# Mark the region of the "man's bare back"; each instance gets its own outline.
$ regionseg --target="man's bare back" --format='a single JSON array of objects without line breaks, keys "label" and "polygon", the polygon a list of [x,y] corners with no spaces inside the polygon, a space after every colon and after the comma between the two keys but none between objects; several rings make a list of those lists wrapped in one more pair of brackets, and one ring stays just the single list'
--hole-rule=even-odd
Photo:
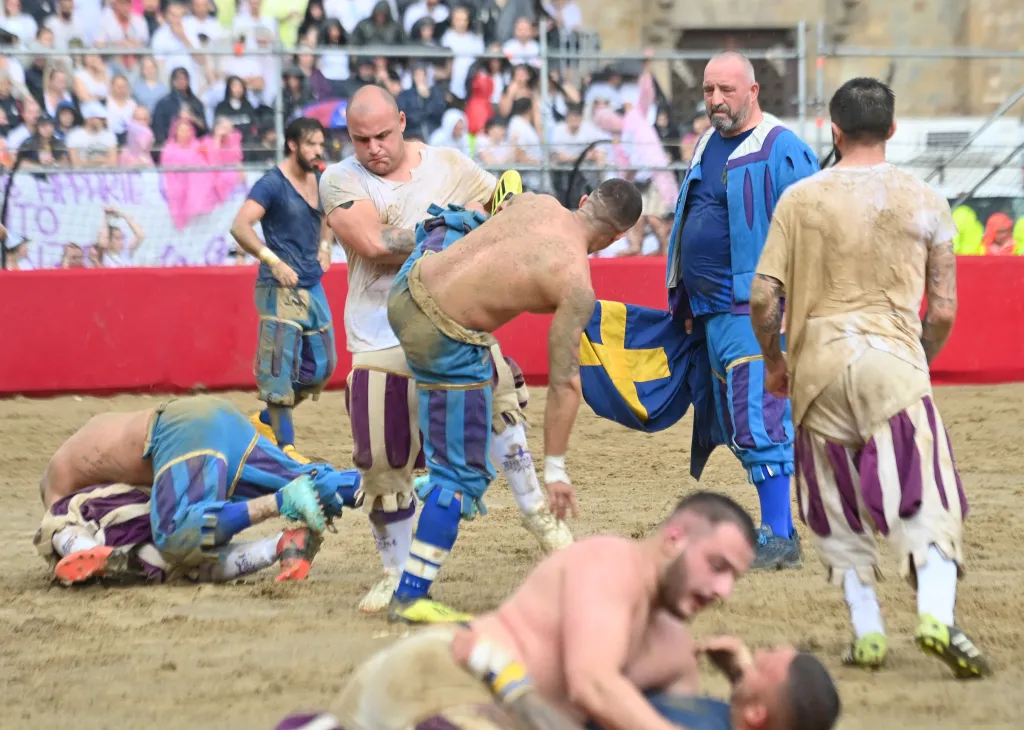
[{"label": "man's bare back", "polygon": [[40,485],[44,505],[48,508],[61,499],[81,489],[99,484],[118,483],[141,486],[151,486],[154,478],[151,461],[142,457],[146,441],[149,422],[156,408],[124,413],[105,413],[93,417],[58,449],[50,460]]},{"label": "man's bare back", "polygon": [[467,329],[492,332],[521,313],[551,314],[573,286],[590,288],[587,233],[578,215],[566,209],[553,196],[525,193],[512,199],[511,203],[486,223],[465,236],[458,244],[440,253],[425,257],[420,267],[421,281],[442,312]]},{"label": "man's bare back", "polygon": [[[550,701],[582,721],[585,715],[570,702],[575,690],[567,677],[575,668],[566,666],[567,651],[578,642],[591,642],[597,651],[607,640],[627,646],[625,665],[618,669],[640,690],[670,687],[677,691],[696,692],[699,688],[697,663],[693,640],[684,624],[658,605],[658,574],[650,560],[645,558],[640,543],[625,538],[602,536],[583,540],[545,559],[527,578],[523,584],[499,609],[472,622],[473,631],[509,651],[526,667],[539,691]],[[603,594],[615,592],[617,607],[622,597],[632,608],[625,623],[603,613]],[[587,635],[592,627],[603,622],[602,634]],[[603,578],[598,584],[587,577],[599,571]]]}]

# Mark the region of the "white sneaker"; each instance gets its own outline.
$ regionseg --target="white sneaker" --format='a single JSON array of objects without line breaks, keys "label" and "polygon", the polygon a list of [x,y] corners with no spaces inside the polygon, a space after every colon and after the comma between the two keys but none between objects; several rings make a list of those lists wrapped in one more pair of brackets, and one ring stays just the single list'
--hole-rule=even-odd
[{"label": "white sneaker", "polygon": [[549,554],[573,544],[574,538],[566,523],[557,519],[546,505],[531,513],[522,515],[522,523],[537,539],[544,553]]},{"label": "white sneaker", "polygon": [[384,576],[378,583],[374,585],[358,605],[359,611],[363,613],[378,613],[387,609],[402,577],[400,572],[393,572],[385,570]]}]

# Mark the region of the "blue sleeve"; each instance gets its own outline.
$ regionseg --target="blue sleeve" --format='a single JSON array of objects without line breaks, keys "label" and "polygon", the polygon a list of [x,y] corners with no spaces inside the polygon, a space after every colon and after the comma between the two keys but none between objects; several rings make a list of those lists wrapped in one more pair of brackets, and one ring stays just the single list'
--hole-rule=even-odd
[{"label": "blue sleeve", "polygon": [[774,184],[774,195],[776,201],[788,187],[796,182],[820,171],[820,164],[815,154],[807,144],[791,131],[786,131],[776,142],[774,166],[772,173]]},{"label": "blue sleeve", "polygon": [[277,181],[272,178],[270,174],[266,174],[257,181],[248,194],[248,198],[262,206],[265,210],[269,211],[274,200],[278,197],[279,189]]}]

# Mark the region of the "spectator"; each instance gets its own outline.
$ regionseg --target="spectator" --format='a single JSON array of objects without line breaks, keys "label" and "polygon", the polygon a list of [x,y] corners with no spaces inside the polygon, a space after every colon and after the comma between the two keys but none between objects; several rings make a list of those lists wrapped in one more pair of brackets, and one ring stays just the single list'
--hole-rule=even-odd
[{"label": "spectator", "polygon": [[996,212],[991,215],[986,222],[983,240],[986,255],[1015,255],[1015,241],[1013,237],[1013,220],[1003,212]]},{"label": "spectator", "polygon": [[515,166],[515,150],[507,141],[507,123],[503,118],[495,117],[488,120],[484,129],[485,134],[476,137],[476,157],[484,165],[492,168],[503,169]]},{"label": "spectator", "polygon": [[[218,167],[236,167],[243,162],[242,138],[241,133],[235,129],[231,121],[224,117],[216,117],[214,122],[212,135],[201,140],[202,151],[208,165]],[[228,200],[237,187],[245,181],[244,173],[239,170],[223,169],[212,173],[215,201],[219,203]]]},{"label": "spectator", "polygon": [[428,73],[429,64],[421,61],[413,63],[412,76],[412,85],[400,93],[397,98],[399,108],[406,114],[407,134],[411,136],[417,136],[424,140],[429,139],[431,134],[440,127],[446,108],[443,93],[429,82]]},{"label": "spectator", "polygon": [[493,80],[490,74],[478,66],[479,70],[472,79],[470,96],[465,106],[465,110],[470,134],[475,135],[482,131],[487,122],[494,116],[493,106],[490,101],[493,91]]},{"label": "spectator", "polygon": [[320,69],[324,76],[331,84],[334,96],[341,96],[343,87],[341,83],[348,79],[350,73],[348,52],[342,50],[348,43],[348,37],[341,23],[336,19],[329,19],[325,24],[320,39],[321,54],[320,59]]},{"label": "spectator", "polygon": [[91,246],[87,247],[86,254],[87,262],[87,268],[104,268],[104,251],[95,245]]},{"label": "spectator", "polygon": [[[24,84],[20,91],[21,94],[29,93],[41,102],[45,85],[45,76],[47,68],[51,66],[62,68],[68,68],[70,59],[65,60],[57,57],[39,55],[32,57],[30,63],[23,68]],[[48,38],[52,43],[53,32],[44,27],[40,31],[36,41],[32,46],[33,50],[45,47],[39,39]],[[19,93],[16,87],[15,94]]]},{"label": "spectator", "polygon": [[0,136],[5,136],[15,127],[20,123],[20,113],[17,102],[13,94],[13,89],[9,74],[5,73],[0,73],[0,113],[3,117],[2,128],[0,131]]},{"label": "spectator", "polygon": [[676,127],[672,122],[671,116],[668,110],[663,108],[659,108],[654,126],[662,143],[664,149],[671,162],[679,162],[680,158],[680,146],[677,141],[678,137],[678,132]]},{"label": "spectator", "polygon": [[583,23],[581,10],[574,0],[541,0],[541,5],[546,14],[551,18],[557,31],[564,37],[575,32],[581,28]]},{"label": "spectator", "polygon": [[302,115],[302,109],[314,100],[306,76],[298,66],[292,66],[285,69],[283,76],[284,83],[282,91],[283,112],[286,122],[292,119]]},{"label": "spectator", "polygon": [[410,33],[416,22],[425,17],[431,18],[435,24],[441,24],[448,20],[450,12],[447,6],[439,2],[439,0],[419,0],[406,8],[403,18],[403,27],[406,33]]},{"label": "spectator", "polygon": [[392,67],[392,61],[384,57],[377,57],[374,61],[374,82],[383,88],[387,89],[395,98],[402,90],[401,80],[397,72]]},{"label": "spectator", "polygon": [[188,10],[182,2],[171,2],[165,12],[165,23],[153,33],[151,44],[154,56],[165,76],[167,68],[173,69],[182,68],[186,70],[190,79],[199,79],[200,70],[193,58],[192,54],[201,46],[197,35],[189,32],[184,22]]},{"label": "spectator", "polygon": [[503,116],[511,117],[513,104],[520,99],[528,99],[532,100],[536,97],[537,71],[532,67],[521,63],[513,69],[510,80],[506,86],[502,97],[498,105],[498,113]]},{"label": "spectator", "polygon": [[198,38],[204,34],[210,41],[216,42],[223,36],[224,30],[215,17],[211,15],[211,8],[209,0],[191,0],[191,13],[183,18],[183,27],[189,39],[193,37]]},{"label": "spectator", "polygon": [[22,143],[37,132],[37,124],[41,114],[40,104],[31,96],[24,100],[21,112],[21,124],[16,127],[8,134],[6,142],[10,151],[17,152]]},{"label": "spectator", "polygon": [[82,127],[75,128],[67,135],[65,143],[70,153],[71,160],[73,167],[96,167],[115,168],[117,161],[117,141],[115,136],[106,126],[106,110],[100,102],[92,101],[81,105],[81,112],[84,122]]},{"label": "spectator", "polygon": [[18,153],[24,167],[66,167],[70,165],[68,150],[65,144],[55,136],[55,123],[53,118],[43,113],[38,120],[36,133],[29,137],[21,146]]},{"label": "spectator", "polygon": [[153,131],[157,145],[162,145],[167,140],[172,119],[187,111],[193,123],[197,126],[200,133],[205,133],[206,127],[203,104],[191,90],[189,72],[184,68],[180,67],[174,69],[171,75],[171,92],[158,102],[153,112]]},{"label": "spectator", "polygon": [[536,40],[532,21],[526,17],[521,17],[515,21],[514,32],[514,37],[503,44],[502,50],[513,65],[527,64],[536,68],[540,68],[540,47]]},{"label": "spectator", "polygon": [[331,98],[332,94],[332,85],[318,67],[318,59],[312,52],[313,48],[305,47],[300,47],[296,59],[297,68],[301,72],[311,96],[312,100],[316,101]]},{"label": "spectator", "polygon": [[340,22],[346,34],[350,35],[355,29],[359,22],[371,15],[375,0],[325,0],[324,5],[326,16],[331,19],[335,19]]},{"label": "spectator", "polygon": [[[579,157],[590,144],[600,140],[611,140],[610,136],[589,121],[584,119],[582,105],[575,104],[568,107],[565,120],[555,126],[551,140],[551,152],[552,161],[561,164],[575,164]],[[603,164],[605,160],[604,150],[599,146],[591,149],[587,154],[587,161],[596,164]]]},{"label": "spectator", "polygon": [[[512,106],[512,111],[508,126],[508,141],[515,151],[515,159],[518,164],[531,165],[540,165],[542,161],[541,156],[541,140],[534,122],[535,111],[533,99],[524,97],[516,100]],[[522,172],[524,186],[536,191],[541,189],[542,181],[540,171]]]},{"label": "spectator", "polygon": [[490,44],[500,46],[514,38],[516,23],[520,18],[524,18],[532,24],[536,20],[536,16],[533,0],[483,0],[480,6],[479,20],[483,29],[485,40]]},{"label": "spectator", "polygon": [[71,41],[77,39],[84,42],[90,40],[84,23],[80,21],[79,15],[75,7],[75,0],[58,0],[56,13],[45,20],[44,25],[53,32],[55,49],[65,50],[70,48]]},{"label": "spectator", "polygon": [[128,122],[133,116],[137,104],[131,97],[127,78],[120,74],[113,77],[110,89],[110,94],[106,104],[108,123],[110,130],[117,136],[120,143],[124,142]]},{"label": "spectator", "polygon": [[420,46],[431,48],[440,48],[441,46],[436,34],[436,24],[431,17],[427,16],[417,21],[413,26],[410,36],[410,44]]},{"label": "spectator", "polygon": [[243,11],[235,16],[232,27],[232,33],[234,37],[240,39],[244,46],[253,42],[255,34],[257,28],[263,28],[271,34],[271,38],[276,37],[278,29],[277,21],[271,16],[265,13],[262,0],[249,0],[245,5],[239,4]]},{"label": "spectator", "polygon": [[144,124],[133,120],[127,124],[126,143],[119,153],[118,166],[124,168],[150,168],[154,166],[152,151],[154,138],[152,130]]},{"label": "spectator", "polygon": [[350,77],[347,83],[347,88],[346,97],[350,97],[360,88],[364,86],[376,83],[376,70],[374,60],[368,57],[358,56],[353,59],[355,64],[356,74]]},{"label": "spectator", "polygon": [[450,28],[445,32],[441,39],[441,45],[451,50],[455,55],[452,63],[451,82],[451,92],[460,99],[466,99],[467,95],[466,80],[469,69],[474,64],[476,57],[482,55],[485,51],[485,47],[482,37],[470,30],[470,10],[465,6],[458,6],[452,11]]},{"label": "spectator", "polygon": [[23,12],[21,0],[4,0],[4,16],[0,22],[0,28],[17,37],[22,44],[27,44],[36,38],[38,27],[36,20],[30,15]]},{"label": "spectator", "polygon": [[[6,73],[11,80],[13,92],[16,97],[24,95],[26,76],[24,68],[18,60],[5,52],[0,52],[0,73]],[[6,38],[0,39],[0,48],[6,49],[11,47],[16,40],[11,34],[6,34]]]},{"label": "spectator", "polygon": [[74,243],[69,243],[64,246],[60,263],[58,268],[65,269],[83,268],[85,264],[84,261],[84,253],[82,248],[78,245]]},{"label": "spectator", "polygon": [[[233,191],[239,173],[211,172],[204,171],[192,172],[175,170],[163,173],[164,186],[172,220],[179,231],[184,229],[195,217],[210,212],[226,199],[225,191]],[[198,139],[194,122],[185,117],[176,117],[169,126],[171,132],[161,154],[161,166],[168,168],[206,167],[212,164],[223,163],[221,156],[230,154],[240,158],[240,145],[235,145],[233,140],[225,140],[228,133],[238,134],[221,125],[213,141]],[[229,189],[225,175],[235,175],[233,184]]]},{"label": "spectator", "polygon": [[155,60],[150,56],[142,56],[138,66],[139,74],[132,87],[132,94],[136,101],[151,112],[155,109],[157,103],[169,93],[168,86],[160,80],[158,67]]},{"label": "spectator", "polygon": [[[221,65],[221,73],[227,76],[239,76],[245,83],[250,102],[255,109],[265,106],[272,109],[280,89],[282,72],[278,58],[265,55],[252,55],[244,54],[225,58]],[[251,37],[245,42],[260,51],[272,49],[275,35],[263,25],[258,25],[253,28]],[[220,92],[218,84],[211,88],[210,93]]]},{"label": "spectator", "polygon": [[428,139],[431,146],[456,148],[468,157],[470,154],[470,143],[467,126],[467,121],[464,113],[456,109],[448,109],[443,115],[441,125]]},{"label": "spectator", "polygon": [[214,115],[229,120],[241,135],[243,147],[248,147],[255,144],[258,138],[258,131],[255,111],[247,97],[247,91],[244,81],[236,76],[230,76],[225,83],[225,92],[223,100],[215,106]]},{"label": "spectator", "polygon": [[310,0],[307,6],[303,20],[298,33],[300,41],[310,34],[317,38],[319,38],[326,25],[327,21],[322,0]]},{"label": "spectator", "polygon": [[402,45],[405,37],[401,27],[395,20],[389,5],[385,0],[379,0],[374,7],[372,14],[357,25],[351,36],[352,45],[393,46]]},{"label": "spectator", "polygon": [[56,110],[56,125],[55,136],[60,140],[66,144],[67,135],[76,127],[80,125],[80,121],[76,107],[72,101],[68,100],[58,103]]},{"label": "spectator", "polygon": [[41,100],[44,111],[49,115],[56,116],[58,107],[63,102],[74,103],[73,99],[67,88],[67,75],[61,67],[50,65],[45,72],[43,90]]},{"label": "spectator", "polygon": [[[111,0],[111,4],[103,9],[100,24],[99,34],[95,44],[101,47],[123,48],[127,50],[134,50],[148,46],[150,36],[150,30],[143,16],[132,14],[132,0]],[[133,71],[139,63],[133,54],[117,57],[117,62],[124,70]]]},{"label": "spectator", "polygon": [[149,32],[150,42],[157,29],[162,26],[164,22],[163,10],[163,2],[160,0],[142,0],[143,11],[142,12],[142,17],[146,24]]},{"label": "spectator", "polygon": [[[506,88],[512,76],[512,66],[506,58],[490,58],[485,61],[485,66],[491,77],[493,82],[493,90],[491,98],[491,103],[496,106],[500,103]],[[501,53],[501,47],[497,44],[492,44],[486,49],[490,53]]]},{"label": "spectator", "polygon": [[[120,268],[134,266],[134,257],[145,238],[145,232],[129,215],[113,207],[109,207],[104,210],[104,221],[99,230],[95,247],[102,252],[101,260],[104,266],[108,268]],[[134,239],[130,247],[126,251],[125,244],[125,234],[118,221],[122,221],[131,229]]]},{"label": "spectator", "polygon": [[32,270],[35,268],[29,260],[28,255],[28,249],[29,239],[22,239],[16,242],[11,242],[8,237],[3,244],[6,248],[7,253],[6,258],[6,270],[11,271],[17,271]]},{"label": "spectator", "polygon": [[109,90],[111,79],[111,73],[99,55],[89,54],[84,56],[84,67],[76,71],[72,86],[74,94],[80,104],[93,101],[104,103],[109,95]]}]

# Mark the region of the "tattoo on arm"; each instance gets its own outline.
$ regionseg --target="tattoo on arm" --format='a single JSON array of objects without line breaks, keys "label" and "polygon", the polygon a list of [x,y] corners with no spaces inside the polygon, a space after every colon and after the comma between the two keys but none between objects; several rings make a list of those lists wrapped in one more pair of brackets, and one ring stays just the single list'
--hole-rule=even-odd
[{"label": "tattoo on arm", "polygon": [[524,730],[582,730],[582,726],[558,710],[549,703],[534,689],[530,689],[513,698],[504,704],[505,709],[509,712],[518,727]]},{"label": "tattoo on arm", "polygon": [[570,381],[579,374],[580,362],[579,350],[582,333],[593,313],[596,300],[593,290],[587,287],[574,286],[567,297],[558,308],[552,321],[549,333],[549,382],[556,384],[563,384]]},{"label": "tattoo on arm", "polygon": [[780,281],[772,277],[756,274],[751,290],[750,303],[751,319],[754,331],[766,361],[776,363],[784,359],[781,347],[782,308],[780,299],[783,287]]},{"label": "tattoo on arm", "polygon": [[926,271],[927,310],[922,325],[921,342],[929,364],[935,359],[947,341],[954,323],[957,307],[956,258],[951,241],[932,246],[929,252]]},{"label": "tattoo on arm", "polygon": [[415,231],[389,226],[384,226],[381,233],[381,237],[385,247],[390,252],[396,254],[410,254],[414,251],[416,243],[416,238]]}]

